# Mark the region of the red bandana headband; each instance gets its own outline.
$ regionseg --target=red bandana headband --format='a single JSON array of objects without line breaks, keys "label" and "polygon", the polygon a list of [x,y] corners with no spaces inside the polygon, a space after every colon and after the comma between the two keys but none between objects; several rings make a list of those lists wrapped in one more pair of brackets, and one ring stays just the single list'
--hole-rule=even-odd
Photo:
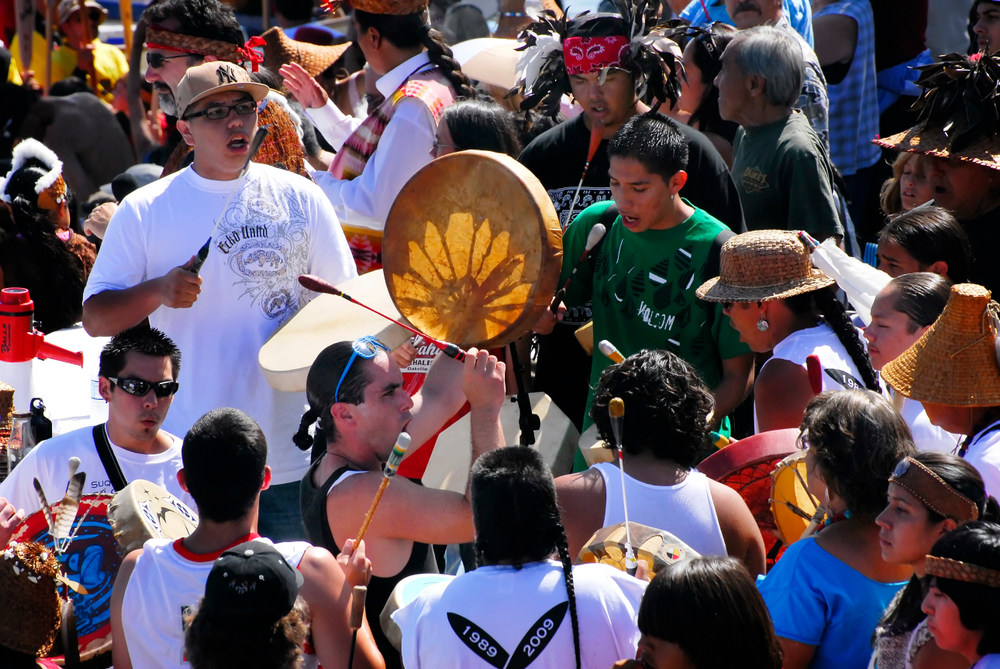
[{"label": "red bandana headband", "polygon": [[629,52],[629,39],[625,36],[608,36],[604,37],[570,37],[565,39],[563,45],[565,65],[567,73],[571,75],[586,74],[608,68],[629,69],[622,65]]}]

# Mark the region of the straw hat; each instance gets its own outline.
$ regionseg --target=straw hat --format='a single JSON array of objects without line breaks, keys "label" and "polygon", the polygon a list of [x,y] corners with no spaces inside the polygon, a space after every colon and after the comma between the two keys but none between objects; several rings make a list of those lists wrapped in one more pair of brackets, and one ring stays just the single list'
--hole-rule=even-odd
[{"label": "straw hat", "polygon": [[422,12],[427,9],[430,0],[351,0],[350,4],[354,9],[376,14],[403,15],[414,14]]},{"label": "straw hat", "polygon": [[1000,170],[1000,138],[996,135],[981,136],[959,151],[950,151],[951,138],[938,127],[927,127],[923,128],[912,128],[885,138],[876,138],[871,142],[881,147],[911,153],[918,153],[942,158],[957,157],[962,160],[995,170]]},{"label": "straw hat", "polygon": [[61,600],[57,591],[56,579],[59,575],[60,567],[52,550],[39,543],[12,541],[0,554],[0,646],[25,654],[41,657],[48,653],[52,646],[61,623]]},{"label": "straw hat", "polygon": [[321,73],[340,58],[351,46],[352,42],[328,46],[323,46],[291,39],[278,27],[274,27],[265,32],[261,36],[264,40],[264,63],[267,68],[277,71],[282,65],[293,62],[299,64],[313,77]]},{"label": "straw hat", "polygon": [[[72,14],[80,9],[80,5],[79,0],[62,0],[57,7],[57,21],[56,25],[60,26],[68,21]],[[108,11],[100,4],[94,0],[85,0],[84,5],[88,10],[95,10],[99,13],[98,23],[99,25],[104,23],[108,16]]]},{"label": "straw hat", "polygon": [[723,246],[721,252],[721,276],[708,280],[696,290],[697,298],[711,302],[760,302],[785,298],[817,290],[835,284],[833,280],[812,266],[810,252],[793,231],[761,230],[733,236]]},{"label": "straw hat", "polygon": [[984,407],[1000,405],[1000,373],[995,346],[996,331],[993,317],[1000,312],[998,305],[990,300],[991,292],[979,285],[966,283],[953,286],[949,300],[941,316],[919,340],[897,358],[886,365],[881,372],[882,378],[902,395],[915,400],[955,406]]}]

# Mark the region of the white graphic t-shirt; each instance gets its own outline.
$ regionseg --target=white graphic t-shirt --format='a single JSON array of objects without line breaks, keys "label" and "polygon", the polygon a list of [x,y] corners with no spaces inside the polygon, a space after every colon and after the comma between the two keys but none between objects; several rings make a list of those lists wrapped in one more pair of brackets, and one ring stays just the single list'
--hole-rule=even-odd
[{"label": "white graphic t-shirt", "polygon": [[180,387],[163,428],[183,436],[197,419],[215,407],[234,407],[245,411],[259,423],[267,439],[274,485],[300,480],[308,466],[308,453],[298,450],[291,441],[306,402],[305,393],[281,393],[269,387],[258,364],[258,351],[272,333],[302,308],[313,296],[296,281],[300,274],[313,273],[336,285],[357,275],[343,231],[329,202],[317,186],[305,178],[276,168],[252,162],[225,212],[216,234],[211,233],[235,182],[204,179],[191,167],[142,187],[125,198],[112,219],[84,295],[84,300],[102,291],[124,289],[163,275],[187,262],[212,235],[211,251],[200,273],[203,280],[198,300],[190,309],[159,308],[149,316],[150,324],[172,338],[182,352]]},{"label": "white graphic t-shirt", "polygon": [[[402,660],[407,669],[455,668],[484,669],[491,666],[500,669],[562,669],[575,666],[574,646],[569,603],[561,564],[553,560],[521,566],[485,566],[446,582],[430,586],[413,601],[392,615],[402,632]],[[639,635],[635,620],[646,583],[607,565],[590,564],[573,567],[581,649],[581,666],[585,669],[606,669],[622,658],[634,658]]]},{"label": "white graphic t-shirt", "polygon": [[[81,464],[78,471],[86,473],[83,494],[115,494],[107,473],[99,457],[93,438],[92,427],[88,426],[44,441],[31,451],[0,485],[0,497],[5,497],[16,509],[23,509],[29,515],[42,507],[32,481],[38,478],[49,504],[56,504],[65,494],[69,474],[68,463],[73,456],[80,458]],[[176,474],[182,467],[181,449],[182,441],[169,433],[172,444],[164,453],[146,455],[132,452],[111,443],[112,449],[127,482],[139,479],[147,480],[165,489],[192,509],[196,508],[193,499],[179,485]]]}]

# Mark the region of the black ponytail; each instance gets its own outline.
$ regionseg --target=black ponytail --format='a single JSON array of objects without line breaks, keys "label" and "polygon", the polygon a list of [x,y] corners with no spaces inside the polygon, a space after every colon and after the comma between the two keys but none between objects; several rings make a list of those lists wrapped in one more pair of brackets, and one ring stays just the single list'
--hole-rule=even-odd
[{"label": "black ponytail", "polygon": [[312,446],[314,441],[312,435],[309,434],[309,428],[315,423],[318,418],[318,412],[311,407],[302,415],[299,428],[292,438],[293,443],[302,451],[309,450]]},{"label": "black ponytail", "polygon": [[461,70],[461,66],[454,58],[452,50],[444,40],[440,32],[433,29],[428,25],[424,25],[422,32],[422,43],[427,48],[430,61],[434,64],[448,81],[457,95],[455,96],[473,100],[477,98],[477,93],[467,75]]},{"label": "black ponytail", "polygon": [[832,288],[823,288],[784,299],[785,305],[797,316],[819,313],[831,327],[857,368],[867,389],[881,394],[881,387],[876,373],[872,367],[870,358],[854,325],[843,306],[837,298]]},{"label": "black ponytail", "polygon": [[572,570],[572,562],[564,529],[561,522],[556,524],[556,529],[558,533],[557,542],[557,549],[562,565],[569,604],[574,645],[576,669],[581,669],[581,649],[574,581]]},{"label": "black ponytail", "polygon": [[359,33],[363,33],[370,28],[376,29],[382,37],[398,48],[405,49],[422,46],[427,49],[430,62],[437,67],[453,88],[457,97],[476,99],[477,94],[468,77],[461,70],[460,64],[455,60],[451,49],[444,40],[442,35],[427,24],[424,13],[397,15],[376,14],[354,9],[354,16],[359,28]]}]

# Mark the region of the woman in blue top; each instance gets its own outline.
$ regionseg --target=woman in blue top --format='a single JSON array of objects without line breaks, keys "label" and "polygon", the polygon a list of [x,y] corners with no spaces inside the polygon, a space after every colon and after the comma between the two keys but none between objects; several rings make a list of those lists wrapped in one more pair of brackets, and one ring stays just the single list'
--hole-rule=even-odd
[{"label": "woman in blue top", "polygon": [[866,390],[821,393],[809,403],[801,426],[800,443],[807,450],[806,461],[810,491],[826,505],[829,523],[818,535],[793,543],[767,576],[758,582],[784,652],[784,669],[865,669],[871,654],[870,638],[885,608],[911,575],[907,566],[886,563],[881,556],[879,529],[874,520],[885,506],[889,478],[898,462],[916,451],[905,421],[881,395]]}]

